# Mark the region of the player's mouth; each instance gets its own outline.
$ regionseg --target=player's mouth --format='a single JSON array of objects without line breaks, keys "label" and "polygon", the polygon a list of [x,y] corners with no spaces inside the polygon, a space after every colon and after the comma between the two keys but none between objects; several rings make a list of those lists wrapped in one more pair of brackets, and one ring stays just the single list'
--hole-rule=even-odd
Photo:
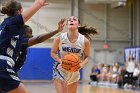
[{"label": "player's mouth", "polygon": [[69,25],[73,25],[75,24],[71,24]]}]

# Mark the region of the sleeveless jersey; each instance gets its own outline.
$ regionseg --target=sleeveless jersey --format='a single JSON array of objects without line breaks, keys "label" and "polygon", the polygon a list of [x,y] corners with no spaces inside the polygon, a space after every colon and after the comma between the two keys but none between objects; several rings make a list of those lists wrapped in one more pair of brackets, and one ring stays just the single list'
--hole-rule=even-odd
[{"label": "sleeveless jersey", "polygon": [[[76,42],[72,43],[70,42],[67,36],[67,32],[63,33],[60,35],[59,51],[59,55],[61,59],[65,54],[69,53],[73,53],[77,55],[82,58],[84,49],[84,39],[85,37],[83,35],[79,34],[78,39],[77,38]],[[64,80],[66,81],[68,85],[73,83],[79,80],[80,79],[80,75],[79,71],[73,72],[68,72],[68,71],[63,69],[62,67],[61,69],[60,63],[56,62],[55,61],[53,68],[53,79],[57,79]]]},{"label": "sleeveless jersey", "polygon": [[65,54],[69,53],[73,53],[77,55],[82,58],[83,53],[84,49],[84,36],[81,34],[79,34],[78,39],[77,38],[76,42],[72,43],[70,42],[67,36],[67,32],[63,33],[60,35],[60,44],[59,45],[60,55],[61,59]]}]

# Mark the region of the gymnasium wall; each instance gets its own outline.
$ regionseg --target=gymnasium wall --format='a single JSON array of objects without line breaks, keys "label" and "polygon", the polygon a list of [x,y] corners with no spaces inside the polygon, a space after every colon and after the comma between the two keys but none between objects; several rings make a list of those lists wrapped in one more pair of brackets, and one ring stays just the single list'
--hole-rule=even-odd
[{"label": "gymnasium wall", "polygon": [[[23,80],[52,80],[53,72],[53,63],[55,62],[51,56],[50,57],[50,53],[51,49],[49,48],[29,48],[27,54],[27,58],[24,65],[20,71],[19,72],[19,77]],[[82,79],[82,69],[80,72],[81,78],[79,79]]]},{"label": "gymnasium wall", "polygon": [[115,9],[110,6],[110,4],[87,4],[84,2],[80,2],[80,17],[82,25],[85,25],[95,27],[99,33],[99,35],[94,36],[93,39],[92,44],[93,42],[92,47],[102,49],[104,44],[107,43],[109,45],[109,49],[123,48],[124,47],[129,46],[130,42],[130,34],[131,28],[130,24],[131,18],[130,11],[130,7],[123,7]]},{"label": "gymnasium wall", "polygon": [[50,48],[29,48],[27,54],[27,58],[23,67],[22,68],[19,73],[19,77],[23,80],[51,80],[52,78],[52,68],[54,61],[51,57],[50,54]]}]

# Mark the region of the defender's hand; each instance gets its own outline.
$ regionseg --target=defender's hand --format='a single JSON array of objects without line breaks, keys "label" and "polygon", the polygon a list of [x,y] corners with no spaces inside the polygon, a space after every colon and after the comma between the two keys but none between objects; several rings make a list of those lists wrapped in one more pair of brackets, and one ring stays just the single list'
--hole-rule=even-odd
[{"label": "defender's hand", "polygon": [[62,31],[65,25],[65,23],[64,25],[65,19],[61,19],[58,24],[58,28],[57,31],[60,32]]},{"label": "defender's hand", "polygon": [[44,6],[48,5],[48,0],[36,0],[36,2],[42,6]]}]

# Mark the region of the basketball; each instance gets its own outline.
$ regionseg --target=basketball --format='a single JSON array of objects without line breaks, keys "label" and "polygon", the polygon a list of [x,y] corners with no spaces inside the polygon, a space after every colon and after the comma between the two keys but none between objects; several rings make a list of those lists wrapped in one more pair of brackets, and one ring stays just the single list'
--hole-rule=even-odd
[{"label": "basketball", "polygon": [[62,66],[61,64],[62,68],[63,68],[68,71],[70,72],[74,72],[78,71],[79,67],[79,65],[81,61],[80,57],[75,54],[71,53],[67,54],[62,58]]}]

